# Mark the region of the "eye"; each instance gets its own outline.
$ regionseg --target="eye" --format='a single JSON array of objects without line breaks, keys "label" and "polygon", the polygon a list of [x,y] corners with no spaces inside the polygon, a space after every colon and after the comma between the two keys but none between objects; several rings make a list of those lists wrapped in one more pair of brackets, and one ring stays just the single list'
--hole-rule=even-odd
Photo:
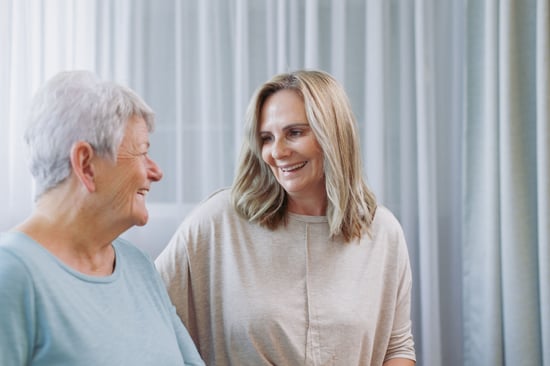
[{"label": "eye", "polygon": [[272,136],[268,134],[261,134],[260,136],[260,140],[262,144],[264,144],[268,142],[272,141]]},{"label": "eye", "polygon": [[137,151],[134,155],[135,157],[142,158],[147,158],[149,154],[149,151]]},{"label": "eye", "polygon": [[304,132],[300,129],[292,129],[289,131],[289,135],[292,137],[297,137],[302,135],[303,133]]}]

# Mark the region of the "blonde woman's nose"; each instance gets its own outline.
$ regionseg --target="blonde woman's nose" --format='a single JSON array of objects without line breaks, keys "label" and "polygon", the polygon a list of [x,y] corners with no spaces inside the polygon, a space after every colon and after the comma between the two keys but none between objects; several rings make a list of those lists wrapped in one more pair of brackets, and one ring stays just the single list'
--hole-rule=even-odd
[{"label": "blonde woman's nose", "polygon": [[285,141],[282,139],[277,139],[273,144],[271,154],[272,152],[272,157],[275,159],[280,159],[285,157],[289,155],[290,150],[287,145]]}]

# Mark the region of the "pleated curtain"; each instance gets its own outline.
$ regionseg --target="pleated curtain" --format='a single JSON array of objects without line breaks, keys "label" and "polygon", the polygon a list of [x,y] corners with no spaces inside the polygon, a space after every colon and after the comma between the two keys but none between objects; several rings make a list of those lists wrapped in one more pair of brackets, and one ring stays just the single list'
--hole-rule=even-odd
[{"label": "pleated curtain", "polygon": [[318,68],[332,73],[347,89],[359,126],[365,175],[380,203],[390,208],[401,222],[407,239],[413,272],[413,328],[419,365],[537,365],[550,366],[550,60],[550,9],[549,0],[451,0],[0,0],[0,158],[3,173],[0,183],[0,230],[7,230],[31,212],[33,186],[26,164],[22,137],[28,100],[41,83],[60,70],[84,68],[134,88],[156,110],[157,128],[151,136],[151,154],[164,171],[164,180],[153,185],[148,201],[151,219],[145,227],[129,229],[124,235],[154,258],[164,247],[177,226],[192,208],[216,189],[231,184],[243,132],[244,112],[254,90],[274,74],[301,68]]}]

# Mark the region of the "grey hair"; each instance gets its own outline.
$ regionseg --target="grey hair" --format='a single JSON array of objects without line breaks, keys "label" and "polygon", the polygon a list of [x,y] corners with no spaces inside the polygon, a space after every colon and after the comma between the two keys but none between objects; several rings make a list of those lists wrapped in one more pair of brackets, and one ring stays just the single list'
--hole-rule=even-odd
[{"label": "grey hair", "polygon": [[363,176],[359,141],[356,123],[347,95],[341,85],[330,75],[322,71],[310,70],[301,70],[293,72],[277,75],[262,85],[253,96],[248,106],[245,125],[245,136],[232,189],[232,202],[237,212],[250,221],[255,221],[268,228],[273,229],[286,222],[287,198],[286,193],[278,183],[261,155],[261,139],[258,131],[262,108],[268,97],[283,89],[293,90],[303,99],[307,118],[313,132],[323,151],[325,180],[328,201],[327,212],[331,237],[342,235],[346,241],[361,237],[370,227],[377,206],[375,197],[368,187]]},{"label": "grey hair", "polygon": [[73,144],[79,141],[88,142],[97,154],[115,161],[119,146],[122,140],[127,122],[133,116],[143,117],[150,132],[155,128],[154,112],[135,92],[124,86],[112,82],[100,80],[96,75],[88,71],[63,71],[48,80],[37,92],[31,101],[24,138],[29,150],[29,165],[36,184],[35,199],[64,181],[71,174],[70,152]]}]

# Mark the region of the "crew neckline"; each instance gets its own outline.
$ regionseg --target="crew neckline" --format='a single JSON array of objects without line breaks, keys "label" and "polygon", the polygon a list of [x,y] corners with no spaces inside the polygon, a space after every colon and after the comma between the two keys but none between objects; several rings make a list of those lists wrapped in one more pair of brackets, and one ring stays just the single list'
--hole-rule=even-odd
[{"label": "crew neckline", "polygon": [[115,256],[115,267],[113,272],[106,276],[94,276],[83,273],[69,266],[35,240],[23,232],[19,231],[11,231],[10,233],[15,236],[21,237],[29,245],[34,247],[55,263],[62,269],[69,274],[85,282],[100,283],[109,283],[115,281],[120,275],[122,262],[121,257],[118,255],[117,240],[116,238],[111,244],[113,248]]},{"label": "crew neckline", "polygon": [[297,221],[305,222],[310,223],[324,223],[328,222],[328,219],[326,215],[322,216],[315,216],[299,214],[288,212],[288,215],[289,219]]}]

